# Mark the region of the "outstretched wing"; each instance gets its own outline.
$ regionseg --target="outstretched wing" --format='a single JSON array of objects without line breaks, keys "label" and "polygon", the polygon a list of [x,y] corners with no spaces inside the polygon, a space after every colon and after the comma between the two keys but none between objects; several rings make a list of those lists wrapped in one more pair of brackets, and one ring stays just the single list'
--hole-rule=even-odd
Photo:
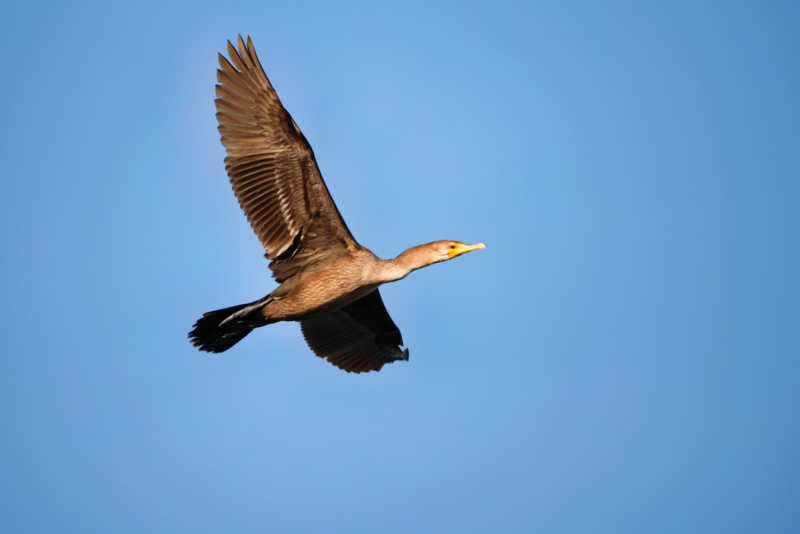
[{"label": "outstretched wing", "polygon": [[379,371],[384,364],[400,360],[408,360],[409,352],[407,348],[401,352],[399,345],[404,344],[399,330],[390,317],[383,303],[378,288],[366,296],[334,312],[300,321],[303,334],[308,345],[317,356],[325,358],[334,365],[349,372]]},{"label": "outstretched wing", "polygon": [[229,41],[227,49],[230,60],[219,54],[220,68],[217,72],[216,105],[221,141],[226,150],[225,166],[235,194],[243,211],[264,248],[275,278],[281,283],[294,274],[322,260],[335,258],[358,245],[347,227],[329,193],[317,166],[313,151],[289,113],[285,110],[259,62],[250,36],[246,44],[238,36],[238,51]]}]

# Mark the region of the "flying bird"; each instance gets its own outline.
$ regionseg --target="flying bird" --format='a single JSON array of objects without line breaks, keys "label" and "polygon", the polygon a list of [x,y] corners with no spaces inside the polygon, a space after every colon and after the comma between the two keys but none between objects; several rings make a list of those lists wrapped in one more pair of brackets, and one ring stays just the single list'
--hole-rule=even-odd
[{"label": "flying bird", "polygon": [[355,240],[330,195],[318,168],[312,148],[289,113],[283,106],[261,65],[249,35],[246,44],[239,35],[236,48],[228,41],[228,59],[219,53],[215,105],[222,145],[226,148],[225,167],[235,195],[251,226],[264,248],[274,278],[280,285],[268,295],[254,302],[205,313],[188,335],[193,345],[204,351],[219,353],[228,350],[255,328],[281,321],[298,321],[309,348],[319,357],[348,372],[379,371],[385,364],[409,358],[408,348],[401,350],[402,335],[385,308],[378,287],[383,284],[403,279],[413,270],[454,258],[471,251],[485,248],[484,244],[468,245],[458,241],[442,240],[409,248],[394,259],[382,260]]}]

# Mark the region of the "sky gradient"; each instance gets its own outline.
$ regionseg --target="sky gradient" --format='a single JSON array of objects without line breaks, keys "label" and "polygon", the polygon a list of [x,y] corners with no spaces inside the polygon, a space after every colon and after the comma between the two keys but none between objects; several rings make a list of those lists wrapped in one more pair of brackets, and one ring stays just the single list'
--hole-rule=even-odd
[{"label": "sky gradient", "polygon": [[[0,380],[0,532],[300,532],[797,533],[800,529],[800,12],[792,2],[669,2],[659,6],[630,2],[422,2],[418,3],[208,2],[11,2],[0,20],[5,72],[0,209],[2,370]],[[420,243],[443,239],[485,243],[488,249],[422,270],[380,290],[412,356],[372,374],[350,375],[313,356],[295,323],[260,328],[224,355],[200,354],[185,337],[202,312],[255,300],[275,288],[260,247],[229,189],[214,114],[215,57],[237,33],[251,34],[265,70],[313,149],[332,196],[356,239],[384,259]]]}]

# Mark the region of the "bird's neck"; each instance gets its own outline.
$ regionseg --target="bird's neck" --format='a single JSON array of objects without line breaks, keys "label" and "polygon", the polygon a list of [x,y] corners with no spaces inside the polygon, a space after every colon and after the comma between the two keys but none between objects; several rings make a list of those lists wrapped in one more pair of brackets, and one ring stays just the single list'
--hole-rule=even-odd
[{"label": "bird's neck", "polygon": [[386,282],[396,281],[404,278],[413,271],[432,264],[430,255],[424,253],[424,249],[428,245],[420,245],[408,249],[393,259],[385,260],[384,265],[385,265],[384,272],[387,278]]}]

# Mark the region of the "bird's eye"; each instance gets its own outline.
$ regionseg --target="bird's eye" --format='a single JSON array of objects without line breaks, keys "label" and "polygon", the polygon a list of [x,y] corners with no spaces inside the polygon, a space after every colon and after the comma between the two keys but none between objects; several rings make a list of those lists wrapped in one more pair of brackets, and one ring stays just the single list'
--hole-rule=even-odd
[{"label": "bird's eye", "polygon": [[451,244],[450,248],[453,249],[455,249],[455,245],[453,244]]}]

